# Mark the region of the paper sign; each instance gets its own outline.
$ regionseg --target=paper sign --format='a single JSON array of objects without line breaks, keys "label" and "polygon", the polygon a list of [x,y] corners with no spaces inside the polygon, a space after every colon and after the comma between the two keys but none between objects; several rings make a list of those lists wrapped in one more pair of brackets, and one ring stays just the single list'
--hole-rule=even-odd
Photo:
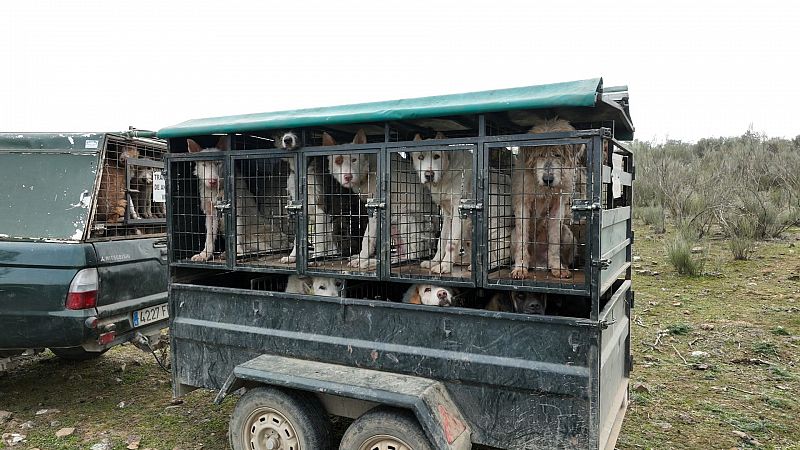
[{"label": "paper sign", "polygon": [[166,201],[166,189],[165,180],[163,175],[161,171],[153,171],[153,202],[162,203]]}]

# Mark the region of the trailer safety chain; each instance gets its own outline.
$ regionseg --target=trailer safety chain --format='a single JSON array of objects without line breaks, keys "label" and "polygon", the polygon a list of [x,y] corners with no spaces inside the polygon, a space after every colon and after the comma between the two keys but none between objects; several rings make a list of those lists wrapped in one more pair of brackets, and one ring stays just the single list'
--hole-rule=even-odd
[{"label": "trailer safety chain", "polygon": [[171,375],[171,372],[158,357],[155,352],[151,345],[148,337],[141,334],[137,332],[136,336],[134,338],[133,342],[140,345],[136,346],[143,350],[147,349],[153,356],[155,360],[162,370],[167,373]]}]

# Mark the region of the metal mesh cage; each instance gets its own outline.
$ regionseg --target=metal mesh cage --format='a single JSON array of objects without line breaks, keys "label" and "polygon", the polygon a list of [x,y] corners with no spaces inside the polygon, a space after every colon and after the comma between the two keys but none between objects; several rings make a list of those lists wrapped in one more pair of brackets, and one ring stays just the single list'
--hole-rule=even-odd
[{"label": "metal mesh cage", "polygon": [[129,139],[112,135],[107,135],[102,171],[97,193],[91,234],[91,238],[100,238],[130,236],[149,236],[166,233],[166,200],[164,196],[163,157],[166,151],[166,146],[161,140]]}]

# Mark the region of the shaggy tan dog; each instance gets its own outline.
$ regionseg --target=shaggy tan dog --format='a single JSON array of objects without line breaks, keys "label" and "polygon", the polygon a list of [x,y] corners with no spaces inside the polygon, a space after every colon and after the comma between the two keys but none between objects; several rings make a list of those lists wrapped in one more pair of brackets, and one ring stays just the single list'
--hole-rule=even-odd
[{"label": "shaggy tan dog", "polygon": [[[523,167],[515,169],[512,175],[512,200],[515,218],[515,228],[512,238],[512,251],[515,264],[510,276],[515,279],[525,279],[532,265],[531,255],[533,252],[533,267],[540,267],[546,261],[546,267],[555,278],[571,278],[568,268],[574,256],[574,237],[568,226],[571,198],[576,189],[576,181],[579,163],[584,146],[570,145],[546,145],[533,147],[521,147],[517,163]],[[566,120],[556,119],[547,120],[531,129],[532,134],[572,131],[576,130]]]}]

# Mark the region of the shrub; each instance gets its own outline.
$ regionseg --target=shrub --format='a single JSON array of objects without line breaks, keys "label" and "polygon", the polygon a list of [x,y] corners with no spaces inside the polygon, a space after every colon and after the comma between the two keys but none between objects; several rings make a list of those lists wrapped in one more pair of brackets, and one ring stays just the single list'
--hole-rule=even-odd
[{"label": "shrub", "polygon": [[661,234],[665,233],[665,214],[663,208],[656,206],[645,206],[637,209],[637,216],[642,220],[644,224],[651,226],[656,234]]},{"label": "shrub", "polygon": [[699,276],[703,273],[705,262],[704,256],[694,256],[691,251],[693,243],[686,235],[686,233],[680,232],[667,241],[665,248],[669,262],[676,270],[681,275]]}]

